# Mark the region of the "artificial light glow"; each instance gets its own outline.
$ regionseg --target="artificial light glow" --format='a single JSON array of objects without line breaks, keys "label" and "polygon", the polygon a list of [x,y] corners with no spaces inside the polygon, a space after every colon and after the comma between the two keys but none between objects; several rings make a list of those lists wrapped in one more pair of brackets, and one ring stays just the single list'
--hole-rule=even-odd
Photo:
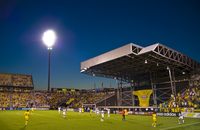
[{"label": "artificial light glow", "polygon": [[55,43],[56,39],[57,39],[56,34],[53,30],[48,30],[44,32],[43,35],[42,39],[44,43],[48,48],[48,49],[52,49],[52,48]]},{"label": "artificial light glow", "polygon": [[149,63],[147,62],[149,61],[145,60],[145,64]]},{"label": "artificial light glow", "polygon": [[170,69],[167,65],[167,70],[171,70]]},{"label": "artificial light glow", "polygon": [[79,72],[83,72],[87,70],[83,69]]}]

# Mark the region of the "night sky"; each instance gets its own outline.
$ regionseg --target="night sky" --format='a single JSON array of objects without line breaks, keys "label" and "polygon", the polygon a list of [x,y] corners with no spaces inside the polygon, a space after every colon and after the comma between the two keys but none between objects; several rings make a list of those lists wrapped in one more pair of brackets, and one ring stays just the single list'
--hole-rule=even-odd
[{"label": "night sky", "polygon": [[65,0],[61,1],[57,0],[53,1],[49,0],[17,0],[13,1],[5,0],[0,0],[0,73],[10,73],[33,74],[34,85],[36,89],[43,89],[47,88],[48,52],[46,47],[41,40],[42,33],[49,28],[54,29],[57,33],[58,39],[52,51],[51,82],[51,87],[86,88],[93,88],[95,82],[97,87],[101,87],[103,81],[105,87],[116,86],[115,81],[108,79],[91,77],[84,74],[80,74],[80,62],[103,53],[122,46],[131,42],[142,46],[146,46],[158,42],[164,44],[189,56],[200,62],[200,0],[140,0],[136,1],[132,0],[79,0]]}]

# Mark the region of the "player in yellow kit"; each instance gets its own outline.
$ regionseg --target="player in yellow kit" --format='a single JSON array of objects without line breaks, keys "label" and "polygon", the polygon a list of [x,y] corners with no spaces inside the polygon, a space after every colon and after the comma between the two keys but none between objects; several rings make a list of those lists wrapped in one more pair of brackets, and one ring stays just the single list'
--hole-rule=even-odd
[{"label": "player in yellow kit", "polygon": [[27,126],[29,118],[30,113],[28,109],[27,111],[24,112],[25,122],[25,126]]},{"label": "player in yellow kit", "polygon": [[154,127],[156,127],[157,121],[157,116],[155,112],[153,112],[152,117],[153,122],[152,125]]}]

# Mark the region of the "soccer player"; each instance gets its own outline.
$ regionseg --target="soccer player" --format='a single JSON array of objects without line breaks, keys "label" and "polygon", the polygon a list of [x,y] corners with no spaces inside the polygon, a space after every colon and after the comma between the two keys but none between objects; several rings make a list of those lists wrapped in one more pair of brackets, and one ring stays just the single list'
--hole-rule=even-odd
[{"label": "soccer player", "polygon": [[34,108],[32,106],[31,111],[32,112],[34,112]]},{"label": "soccer player", "polygon": [[58,112],[60,115],[61,108],[62,107],[58,107]]},{"label": "soccer player", "polygon": [[154,127],[156,127],[157,123],[157,117],[156,112],[153,112],[152,117],[153,122],[152,125]]},{"label": "soccer player", "polygon": [[89,110],[90,112],[90,116],[91,116],[93,111],[91,107]]},{"label": "soccer player", "polygon": [[83,112],[82,111],[82,108],[79,108],[79,113]]},{"label": "soccer player", "polygon": [[104,121],[104,110],[102,110],[101,113],[101,121]]},{"label": "soccer player", "polygon": [[122,121],[123,121],[127,120],[125,119],[126,113],[126,111],[124,110],[122,110]]},{"label": "soccer player", "polygon": [[66,108],[63,108],[63,118],[66,118]]},{"label": "soccer player", "polygon": [[179,116],[178,120],[179,124],[183,124],[184,122],[184,117],[182,113],[180,113]]},{"label": "soccer player", "polygon": [[110,116],[110,109],[107,109],[107,112],[109,118]]},{"label": "soccer player", "polygon": [[100,113],[98,108],[97,107],[95,111],[98,116],[99,114]]},{"label": "soccer player", "polygon": [[25,128],[27,126],[29,118],[30,113],[29,110],[28,110],[24,112],[25,122]]}]

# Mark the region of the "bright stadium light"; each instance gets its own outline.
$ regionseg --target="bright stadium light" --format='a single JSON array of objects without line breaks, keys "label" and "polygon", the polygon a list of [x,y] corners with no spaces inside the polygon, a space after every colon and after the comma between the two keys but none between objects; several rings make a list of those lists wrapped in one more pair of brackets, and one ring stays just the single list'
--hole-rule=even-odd
[{"label": "bright stadium light", "polygon": [[169,66],[167,66],[167,70],[170,70]]},{"label": "bright stadium light", "polygon": [[50,30],[45,31],[43,34],[42,38],[43,42],[48,48],[48,49],[52,49],[53,45],[55,44],[56,40],[57,39],[56,34],[53,30],[49,29]]},{"label": "bright stadium light", "polygon": [[80,73],[81,71],[81,73],[87,70],[83,69],[81,69]]},{"label": "bright stadium light", "polygon": [[50,91],[50,57],[52,48],[55,43],[57,38],[56,35],[56,33],[52,30],[50,29],[46,31],[43,33],[42,39],[43,43],[47,46],[49,56],[48,54],[48,91]]}]

